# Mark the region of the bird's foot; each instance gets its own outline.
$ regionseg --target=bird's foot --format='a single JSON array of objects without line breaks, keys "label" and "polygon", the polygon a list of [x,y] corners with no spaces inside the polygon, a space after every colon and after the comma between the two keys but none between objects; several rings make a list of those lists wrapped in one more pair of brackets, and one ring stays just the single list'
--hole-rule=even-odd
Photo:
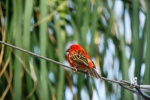
[{"label": "bird's foot", "polygon": [[77,72],[78,71],[77,68],[74,67],[73,72]]}]

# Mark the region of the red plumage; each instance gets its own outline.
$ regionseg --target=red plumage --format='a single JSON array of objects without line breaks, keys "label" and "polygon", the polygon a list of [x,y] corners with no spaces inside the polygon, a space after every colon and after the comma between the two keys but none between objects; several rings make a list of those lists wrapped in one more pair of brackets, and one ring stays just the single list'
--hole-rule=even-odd
[{"label": "red plumage", "polygon": [[100,79],[98,78],[102,78],[100,76],[97,72],[95,68],[95,66],[93,62],[90,57],[81,46],[77,44],[74,44],[70,46],[68,50],[67,48],[67,52],[69,52],[67,58],[67,59],[71,66],[76,68],[76,69],[86,73],[87,75]]}]

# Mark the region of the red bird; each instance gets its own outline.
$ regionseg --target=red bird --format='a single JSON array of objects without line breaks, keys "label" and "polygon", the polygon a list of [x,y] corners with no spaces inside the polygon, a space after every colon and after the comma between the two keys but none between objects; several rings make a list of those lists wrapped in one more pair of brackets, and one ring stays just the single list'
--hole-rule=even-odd
[{"label": "red bird", "polygon": [[76,71],[81,71],[85,73],[89,76],[90,76],[94,77],[98,79],[101,78],[99,74],[97,72],[95,68],[95,66],[93,62],[90,57],[81,46],[77,44],[74,44],[70,46],[69,49],[66,50],[66,52],[69,52],[67,58],[67,59],[71,66],[76,68],[78,70]]}]

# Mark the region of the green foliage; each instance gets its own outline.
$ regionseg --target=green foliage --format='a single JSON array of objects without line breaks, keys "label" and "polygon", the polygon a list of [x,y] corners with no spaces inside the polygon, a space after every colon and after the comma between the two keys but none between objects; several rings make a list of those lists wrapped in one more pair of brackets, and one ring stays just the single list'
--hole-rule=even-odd
[{"label": "green foliage", "polygon": [[[1,40],[16,46],[54,60],[66,64],[66,56],[65,49],[72,43],[77,43],[83,46],[94,61],[98,71],[100,72],[103,77],[107,77],[116,80],[131,80],[133,75],[138,78],[138,84],[144,83],[146,84],[150,84],[150,52],[150,39],[149,41],[150,33],[150,25],[149,0],[141,1],[132,0],[131,1],[125,0],[62,0],[6,0],[6,1],[2,0],[0,3],[0,38]],[[101,81],[86,76],[82,73],[75,73],[71,70],[66,69],[51,62],[48,62],[5,46],[0,44],[0,99],[16,99],[14,100],[25,99],[58,100],[67,99],[71,95],[73,100],[88,99],[92,99],[95,94],[97,93],[99,99],[127,99],[131,100],[133,97],[132,92],[122,89],[119,85]],[[126,27],[130,25],[130,23],[125,23],[125,18],[127,15],[130,19],[131,23],[131,33],[129,37],[131,37],[131,41],[128,41]],[[123,13],[119,14],[119,19],[114,10],[118,5],[115,4],[118,2],[122,3]],[[145,18],[145,22],[142,28],[139,26],[141,26],[139,13],[142,13]],[[133,58],[135,61],[135,65],[134,70],[130,71]],[[144,65],[145,73],[141,75],[142,64]]]}]

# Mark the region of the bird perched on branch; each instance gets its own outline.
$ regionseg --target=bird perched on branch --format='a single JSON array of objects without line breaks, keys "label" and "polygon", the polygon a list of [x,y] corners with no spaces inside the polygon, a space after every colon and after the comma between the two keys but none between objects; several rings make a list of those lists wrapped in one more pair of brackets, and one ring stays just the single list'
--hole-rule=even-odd
[{"label": "bird perched on branch", "polygon": [[67,59],[71,66],[77,69],[75,70],[77,71],[81,71],[88,75],[89,76],[90,76],[94,77],[98,79],[101,78],[99,74],[97,73],[96,68],[93,62],[90,57],[80,45],[76,44],[73,44],[69,47],[70,48],[65,51],[69,53],[68,54]]}]

